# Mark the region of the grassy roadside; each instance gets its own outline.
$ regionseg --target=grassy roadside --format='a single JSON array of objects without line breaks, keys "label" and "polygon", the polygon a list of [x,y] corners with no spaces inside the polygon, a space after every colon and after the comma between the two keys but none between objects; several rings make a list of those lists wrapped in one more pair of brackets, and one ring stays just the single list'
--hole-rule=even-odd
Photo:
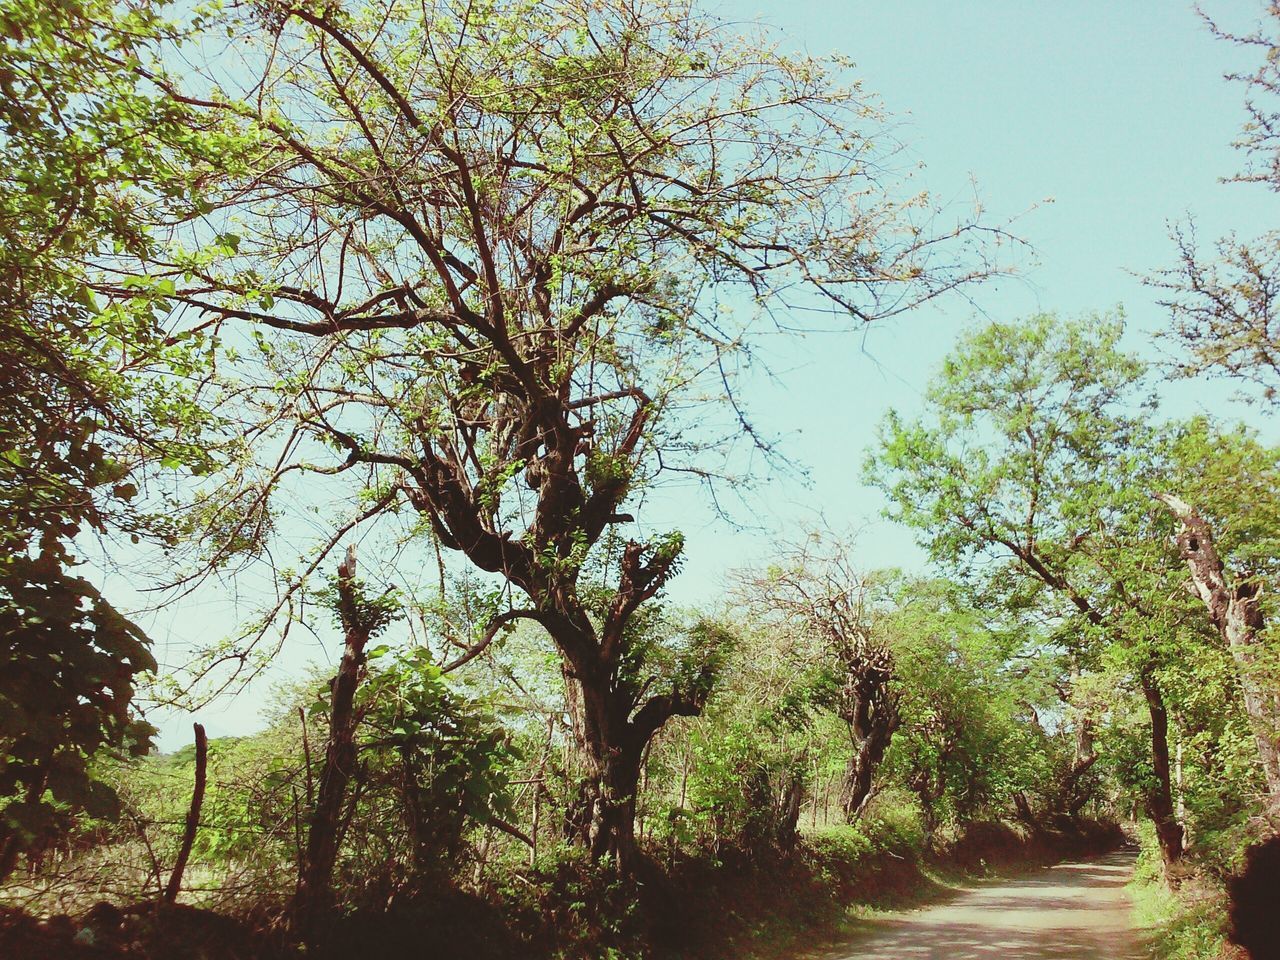
[{"label": "grassy roadside", "polygon": [[1203,875],[1193,875],[1182,881],[1176,891],[1171,892],[1163,877],[1158,850],[1149,828],[1145,826],[1140,832],[1140,852],[1134,877],[1127,888],[1134,906],[1135,923],[1146,932],[1147,949],[1152,960],[1246,960],[1245,952],[1228,942],[1228,896],[1222,885]]},{"label": "grassy roadside", "polygon": [[883,876],[862,886],[848,902],[832,901],[826,916],[819,915],[812,909],[767,911],[759,915],[747,937],[732,936],[724,953],[710,953],[705,960],[733,957],[743,960],[794,960],[825,955],[828,951],[866,931],[878,919],[896,912],[946,901],[961,894],[980,878],[1035,869],[1026,864],[989,868],[981,873],[974,873],[941,863],[908,863],[892,883],[882,886]]}]

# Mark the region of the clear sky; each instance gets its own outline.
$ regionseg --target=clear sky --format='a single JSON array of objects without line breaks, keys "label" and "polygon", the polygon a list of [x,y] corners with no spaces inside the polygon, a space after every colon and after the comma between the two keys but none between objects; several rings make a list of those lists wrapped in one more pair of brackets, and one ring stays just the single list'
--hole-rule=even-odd
[{"label": "clear sky", "polygon": [[[940,197],[970,202],[973,181],[992,220],[1019,216],[1014,230],[1035,248],[1021,275],[978,291],[972,305],[956,298],[868,331],[865,339],[822,338],[791,347],[777,365],[791,371],[781,386],[762,383],[753,399],[766,429],[785,437],[784,448],[810,470],[809,486],[777,482],[761,508],[782,529],[820,511],[832,524],[859,527],[869,566],[920,563],[909,534],[878,518],[884,502],[859,482],[862,457],[886,409],[916,410],[926,380],[962,329],[987,317],[1011,318],[1042,310],[1068,314],[1123,306],[1130,322],[1132,348],[1159,357],[1153,337],[1168,321],[1140,276],[1174,261],[1169,226],[1192,215],[1204,240],[1234,229],[1247,236],[1275,226],[1280,201],[1261,187],[1219,182],[1239,169],[1243,157],[1230,146],[1244,118],[1243,89],[1222,74],[1252,67],[1251,55],[1214,38],[1189,3],[1123,0],[1050,3],[1031,0],[842,0],[757,0],[716,5],[724,17],[758,19],[776,26],[793,46],[816,55],[834,51],[851,56],[867,89],[878,94],[895,123],[893,132],[926,167],[917,180]],[[768,539],[732,535],[713,525],[695,532],[688,523],[690,563],[672,592],[688,599],[707,597],[725,567],[768,549]],[[1220,412],[1233,391],[1222,384],[1182,383],[1165,390],[1167,413],[1181,415],[1202,407]],[[1262,5],[1249,0],[1211,0],[1204,7],[1220,21],[1241,30],[1255,22]],[[1256,411],[1233,403],[1231,410],[1273,434],[1276,427]]]},{"label": "clear sky", "polygon": [[[824,336],[769,348],[778,381],[753,384],[751,402],[759,422],[808,473],[808,483],[778,477],[752,507],[750,518],[770,532],[731,530],[685,491],[658,496],[642,517],[650,529],[682,528],[688,540],[688,562],[671,589],[679,602],[714,602],[728,568],[766,557],[774,539],[821,515],[834,527],[857,527],[866,567],[921,564],[908,534],[877,518],[884,504],[860,479],[862,458],[886,409],[916,410],[925,380],[966,324],[1048,310],[1068,313],[1124,307],[1131,323],[1133,346],[1155,356],[1151,338],[1167,321],[1137,276],[1173,262],[1169,224],[1193,215],[1205,240],[1234,229],[1249,236],[1275,225],[1280,201],[1259,187],[1220,184],[1242,164],[1230,144],[1244,118],[1242,89],[1223,80],[1224,71],[1251,67],[1248,56],[1212,36],[1183,0],[967,0],[722,0],[711,8],[734,22],[759,19],[780,29],[783,45],[816,54],[835,52],[853,57],[866,88],[880,96],[893,120],[892,131],[926,167],[917,182],[942,197],[971,202],[971,177],[990,216],[995,220],[1022,215],[1015,229],[1036,251],[1020,276],[978,292],[973,305],[957,298],[854,337]],[[254,729],[265,684],[238,700],[203,714],[212,736]],[[145,622],[164,650],[167,634],[208,635],[226,627],[188,606]],[[1203,406],[1221,411],[1226,387],[1187,383],[1167,390],[1167,411],[1181,415]],[[1206,0],[1205,9],[1232,26],[1247,27],[1260,15],[1261,0]],[[336,660],[337,653],[304,638],[282,661],[280,674],[296,670],[309,659]],[[161,746],[170,750],[190,739],[189,716],[161,718]],[[1232,408],[1275,440],[1275,419],[1243,407]]]}]

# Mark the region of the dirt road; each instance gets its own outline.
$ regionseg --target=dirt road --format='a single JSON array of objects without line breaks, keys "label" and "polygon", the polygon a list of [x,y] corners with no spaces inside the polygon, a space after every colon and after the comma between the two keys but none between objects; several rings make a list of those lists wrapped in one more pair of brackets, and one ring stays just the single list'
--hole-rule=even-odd
[{"label": "dirt road", "polygon": [[995,881],[961,893],[949,902],[875,921],[867,934],[827,956],[826,960],[975,960],[994,957],[1003,960],[1135,960],[1143,956],[1130,920],[1130,904],[1123,888],[1132,873],[1133,858],[1124,853],[1089,861],[1063,864],[1015,879]]}]

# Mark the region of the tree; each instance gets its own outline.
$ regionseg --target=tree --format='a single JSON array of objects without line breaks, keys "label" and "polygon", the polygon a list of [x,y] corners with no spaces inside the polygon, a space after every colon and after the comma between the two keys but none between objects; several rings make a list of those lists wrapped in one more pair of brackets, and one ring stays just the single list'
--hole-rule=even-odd
[{"label": "tree", "polygon": [[183,377],[199,370],[184,348],[163,343],[145,283],[101,305],[88,291],[84,260],[112,246],[140,252],[148,243],[136,217],[140,205],[163,206],[167,173],[148,137],[182,137],[177,108],[152,96],[122,62],[153,46],[168,29],[151,6],[125,8],[97,0],[55,5],[6,0],[0,10],[0,296],[0,702],[0,878],[12,870],[23,847],[65,829],[75,811],[106,817],[116,808],[114,792],[94,774],[91,760],[101,752],[145,753],[152,728],[138,719],[131,705],[139,676],[156,668],[146,637],[85,578],[74,575],[76,538],[92,534],[171,539],[174,526],[138,504],[142,467],[149,462],[207,463],[192,428],[198,420],[181,385],[156,373],[157,365],[173,363]]},{"label": "tree", "polygon": [[1263,690],[1256,675],[1257,650],[1265,630],[1265,619],[1259,604],[1260,583],[1247,577],[1234,584],[1226,580],[1224,563],[1218,554],[1211,527],[1193,507],[1171,494],[1156,494],[1157,498],[1177,517],[1181,525],[1176,541],[1180,553],[1187,564],[1194,588],[1207,609],[1211,621],[1231,651],[1241,671],[1241,682],[1247,711],[1254,726],[1260,762],[1272,795],[1280,791],[1280,750],[1277,746],[1277,731],[1275,694]]},{"label": "tree", "polygon": [[[665,811],[668,844],[686,836],[719,858],[732,851],[758,864],[794,852],[802,806],[807,794],[816,805],[819,776],[814,765],[845,767],[848,754],[845,725],[830,711],[840,684],[821,640],[757,610],[736,604],[725,613],[725,621],[738,625],[733,643],[726,646],[726,661],[703,715],[675,726],[655,742],[647,764],[651,773],[666,772],[667,784],[654,789],[654,776],[646,778],[654,795],[645,806]],[[748,595],[750,575],[744,575],[742,596]]]},{"label": "tree", "polygon": [[359,719],[355,709],[357,690],[365,668],[367,642],[399,613],[392,597],[367,598],[362,583],[356,579],[356,550],[349,546],[346,556],[339,566],[333,589],[333,603],[343,632],[344,648],[337,673],[331,682],[328,742],[319,776],[315,807],[311,812],[306,853],[300,875],[295,911],[298,928],[308,937],[314,936],[315,924],[330,907],[331,879],[340,840],[340,821],[348,786],[355,773],[357,758],[356,731]]},{"label": "tree", "polygon": [[1187,229],[1174,235],[1179,251],[1179,264],[1151,279],[1150,283],[1162,291],[1161,303],[1173,320],[1173,332],[1186,352],[1175,360],[1175,370],[1184,377],[1215,373],[1262,389],[1263,398],[1273,404],[1280,398],[1280,317],[1276,300],[1280,287],[1280,233],[1245,241],[1233,236],[1218,241],[1216,258],[1202,254],[1193,230]]},{"label": "tree", "polygon": [[1269,607],[1266,586],[1277,578],[1276,519],[1280,505],[1275,494],[1280,476],[1280,451],[1262,444],[1245,429],[1217,430],[1201,419],[1175,428],[1165,442],[1168,475],[1153,494],[1179,522],[1173,542],[1190,576],[1189,589],[1203,604],[1213,630],[1233,659],[1241,699],[1256,743],[1258,760],[1272,803],[1280,796],[1280,723],[1275,694],[1276,653],[1267,630]]},{"label": "tree", "polygon": [[849,542],[824,543],[821,535],[813,532],[802,545],[785,550],[766,570],[744,575],[740,588],[744,604],[774,632],[789,634],[795,638],[790,644],[797,653],[793,669],[801,673],[815,670],[822,681],[810,697],[814,703],[829,706],[846,726],[851,750],[840,787],[840,805],[847,821],[855,820],[872,794],[875,773],[899,723],[894,657],[877,629],[880,612],[876,609],[874,580],[854,570]]},{"label": "tree", "polygon": [[967,571],[984,556],[1007,561],[1014,572],[1047,592],[1052,615],[1077,618],[1081,627],[1080,657],[1097,658],[1099,642],[1123,651],[1149,709],[1152,775],[1144,799],[1168,865],[1181,857],[1183,829],[1174,814],[1166,698],[1159,677],[1163,606],[1145,571],[1168,569],[1148,561],[1152,539],[1139,469],[1150,432],[1133,409],[1144,368],[1118,345],[1124,327],[1117,318],[1091,317],[1070,321],[1042,314],[1022,324],[995,323],[967,335],[929,388],[930,421],[907,424],[892,412],[884,424],[880,449],[869,463],[872,479],[891,496],[896,517],[916,529],[935,558]]},{"label": "tree", "polygon": [[[1191,226],[1174,232],[1179,258],[1176,265],[1150,278],[1150,283],[1165,293],[1163,303],[1173,320],[1173,333],[1186,352],[1174,364],[1181,375],[1217,374],[1262,388],[1264,398],[1273,404],[1280,396],[1280,328],[1275,301],[1280,282],[1280,233],[1273,231],[1248,240],[1231,234],[1216,243],[1216,256],[1203,254]],[[1280,112],[1275,108],[1280,87],[1280,10],[1274,2],[1262,5],[1264,22],[1246,34],[1233,32],[1202,12],[1207,25],[1218,39],[1262,54],[1254,72],[1227,74],[1229,79],[1245,85],[1248,120],[1234,145],[1248,157],[1245,169],[1231,178],[1234,182],[1260,184],[1274,191],[1280,188]]]},{"label": "tree", "polygon": [[[145,264],[147,275],[174,282],[183,335],[214,334],[242,356],[233,393],[264,463],[221,491],[209,526],[230,531],[218,556],[261,553],[271,530],[270,510],[294,477],[352,483],[360,492],[359,520],[410,510],[421,519],[415,531],[527,597],[498,616],[541,623],[563,658],[574,728],[585,770],[586,837],[595,855],[630,861],[636,784],[645,745],[672,716],[696,714],[705,702],[711,671],[698,670],[662,687],[648,686],[632,619],[675,573],[684,546],[680,533],[621,535],[642,490],[675,471],[713,477],[708,447],[754,432],[731,398],[723,434],[709,421],[703,395],[724,390],[757,310],[822,307],[865,323],[987,276],[978,242],[990,235],[967,221],[932,232],[927,197],[895,198],[877,179],[876,115],[857,88],[840,88],[826,64],[781,56],[768,42],[738,38],[685,4],[508,0],[498,4],[372,2],[349,8],[270,2],[227,12],[217,24],[245,42],[250,70],[244,77],[149,74],[213,134],[219,170],[200,160],[203,219],[174,233],[196,238]],[[604,587],[585,590],[580,574],[590,560],[608,573]]]},{"label": "tree", "polygon": [[900,703],[901,727],[884,760],[888,772],[916,796],[927,842],[931,842],[944,819],[963,823],[983,814],[1003,815],[1017,795],[1033,791],[1045,781],[1046,738],[1033,721],[1042,694],[1016,672],[1021,632],[997,630],[963,600],[956,586],[935,580],[901,584],[896,608],[887,615],[881,630],[899,665],[893,689]]}]

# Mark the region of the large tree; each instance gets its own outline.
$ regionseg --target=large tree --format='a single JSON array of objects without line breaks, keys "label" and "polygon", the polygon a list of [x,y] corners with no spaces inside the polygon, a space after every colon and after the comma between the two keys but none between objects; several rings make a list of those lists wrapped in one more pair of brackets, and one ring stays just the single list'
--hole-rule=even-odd
[{"label": "large tree", "polygon": [[881,446],[871,463],[872,478],[891,496],[895,516],[916,529],[936,559],[973,573],[988,559],[1042,592],[1048,615],[1079,621],[1073,653],[1078,660],[1097,663],[1102,646],[1117,650],[1147,704],[1150,721],[1150,775],[1145,782],[1145,804],[1168,865],[1181,857],[1184,831],[1175,818],[1169,740],[1169,710],[1160,677],[1167,615],[1160,594],[1168,578],[1152,580],[1148,571],[1163,571],[1159,541],[1146,518],[1150,511],[1140,472],[1150,433],[1140,414],[1142,365],[1120,348],[1121,321],[1101,316],[1069,321],[1045,314],[1019,324],[995,323],[967,335],[928,388],[928,417],[910,424],[892,413],[883,425]]},{"label": "large tree", "polygon": [[[217,24],[244,54],[236,70],[150,71],[175,101],[200,114],[218,161],[201,181],[202,218],[175,225],[170,253],[145,265],[148,276],[174,282],[180,336],[215,335],[241,357],[233,391],[258,457],[211,499],[209,529],[222,532],[213,560],[265,549],[278,496],[300,475],[322,490],[324,478],[362,491],[356,520],[412,511],[423,535],[521,593],[474,639],[483,644],[500,626],[522,617],[542,624],[562,656],[574,733],[581,749],[586,838],[595,854],[630,859],[636,786],[645,745],[670,717],[701,710],[710,668],[653,683],[633,616],[677,570],[683,537],[639,527],[629,511],[656,477],[679,471],[714,474],[716,441],[756,435],[731,397],[714,412],[757,322],[798,323],[788,306],[872,321],[987,275],[976,241],[989,235],[965,221],[940,227],[927,197],[901,194],[882,184],[882,120],[856,86],[841,87],[829,64],[781,55],[764,36],[741,37],[681,2],[626,3],[614,0],[320,4],[271,2],[231,8]],[[355,521],[332,518],[338,527],[306,569]],[[581,575],[588,562],[604,573],[588,588]],[[244,663],[248,646],[221,654]]]},{"label": "large tree", "polygon": [[1272,806],[1280,800],[1280,676],[1280,652],[1271,625],[1276,614],[1274,588],[1280,576],[1280,544],[1277,540],[1280,521],[1280,449],[1266,445],[1244,427],[1224,431],[1199,418],[1169,430],[1163,446],[1164,474],[1153,493],[1178,521],[1173,541],[1189,575],[1189,591],[1201,601],[1214,634],[1233,662],[1235,679],[1256,747],[1256,755]]}]

